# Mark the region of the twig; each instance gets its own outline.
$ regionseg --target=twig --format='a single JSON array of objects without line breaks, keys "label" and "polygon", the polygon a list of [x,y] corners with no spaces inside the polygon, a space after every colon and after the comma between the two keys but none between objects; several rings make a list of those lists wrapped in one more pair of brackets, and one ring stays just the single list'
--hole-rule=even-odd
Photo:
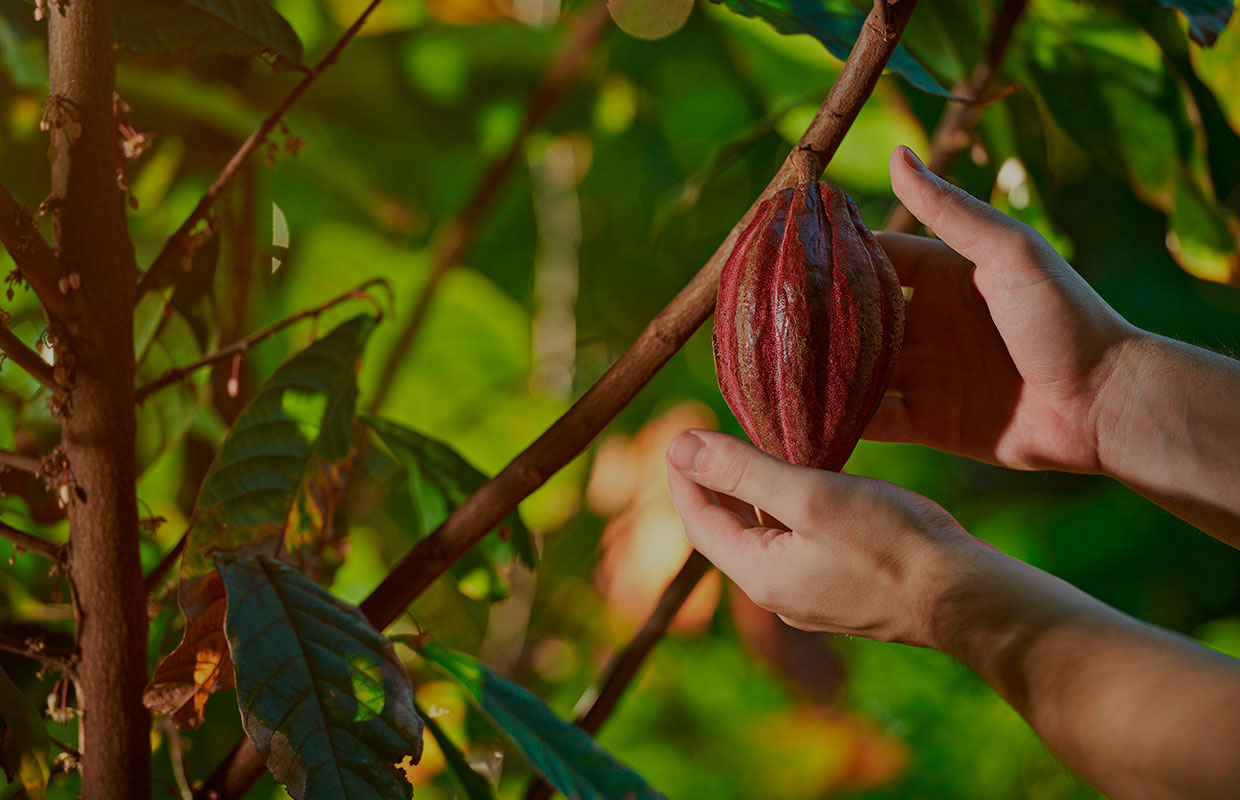
[{"label": "twig", "polygon": [[39,233],[32,214],[25,208],[16,202],[4,187],[0,184],[0,241],[13,259],[20,273],[34,291],[48,311],[57,317],[66,317],[69,309],[67,298],[60,292],[58,284],[61,270],[57,257]]},{"label": "twig", "polygon": [[17,453],[6,450],[0,449],[0,466],[38,475],[43,461],[41,457],[32,455]]},{"label": "twig", "polygon": [[[976,124],[985,105],[1011,92],[1000,91],[990,94],[984,94],[992,81],[1005,52],[1016,24],[1026,8],[1028,0],[1008,0],[997,13],[984,57],[969,77],[953,88],[953,94],[966,99],[962,101],[950,101],[940,118],[933,133],[928,165],[935,174],[943,174],[949,169],[955,157],[968,143],[969,133]],[[914,233],[921,224],[898,200],[885,226],[885,230],[906,233]]]},{"label": "twig", "polygon": [[289,93],[271,114],[267,116],[241,145],[224,167],[186,219],[167,241],[138,284],[137,296],[139,300],[162,280],[166,271],[179,256],[200,221],[206,218],[210,209],[223,191],[227,188],[246,161],[265,141],[284,115],[319,76],[336,61],[342,50],[358,33],[381,0],[372,0],[326,55],[312,68],[307,71],[304,77]]},{"label": "twig", "polygon": [[461,212],[446,225],[437,240],[430,272],[388,355],[371,401],[371,411],[377,411],[387,398],[397,374],[422,325],[444,276],[465,257],[471,249],[490,209],[524,150],[527,139],[542,123],[556,106],[586,64],[608,26],[609,14],[606,0],[597,0],[574,24],[564,47],[549,68],[528,104],[522,126],[507,149],[493,160],[483,172]]},{"label": "twig", "polygon": [[15,528],[0,520],[0,537],[8,540],[21,549],[42,556],[57,565],[64,565],[66,558],[66,546],[62,544],[55,544],[38,537]]},{"label": "twig", "polygon": [[177,790],[182,800],[192,800],[193,796],[192,788],[188,779],[182,743],[179,731],[171,716],[164,716],[161,726],[168,741],[169,756]]},{"label": "twig", "polygon": [[[694,550],[661,595],[654,610],[638,632],[623,649],[612,658],[604,672],[601,686],[596,694],[592,688],[579,702],[579,706],[593,695],[588,708],[578,715],[575,724],[592,736],[596,735],[616,707],[619,700],[637,675],[643,662],[657,643],[666,633],[672,621],[711,565],[704,556]],[[539,778],[534,778],[526,794],[524,800],[548,800],[552,793],[551,786]]]},{"label": "twig", "polygon": [[184,549],[188,539],[188,528],[175,545],[151,571],[145,578],[145,588],[148,595],[152,594],[172,567]]},{"label": "twig", "polygon": [[295,323],[307,319],[316,318],[331,308],[350,299],[369,299],[382,316],[382,307],[369,296],[366,290],[376,285],[388,286],[385,279],[376,278],[367,281],[352,289],[319,305],[276,322],[242,339],[204,356],[186,365],[169,370],[158,378],[135,390],[135,401],[140,403],[156,391],[182,380],[200,368],[224,361],[246,353],[250,349]]},{"label": "twig", "polygon": [[[431,535],[415,546],[360,606],[377,629],[385,629],[425,589],[525,498],[557,471],[578,455],[680,348],[714,310],[719,273],[741,232],[753,217],[761,200],[793,183],[789,158],[695,277],[648,325],[634,343],[560,419],[498,474],[465,500]],[[814,151],[825,166],[874,88],[916,5],[916,0],[902,0],[890,7],[890,30],[894,34],[887,38],[866,24],[840,74],[797,147]],[[249,739],[240,742],[206,781],[195,797],[226,800],[239,797],[260,775],[265,765]]]},{"label": "twig", "polygon": [[4,325],[0,323],[0,351],[44,386],[54,391],[57,387],[53,367],[23,342]]},{"label": "twig", "polygon": [[77,654],[72,651],[52,647],[43,643],[40,637],[34,637],[26,639],[0,634],[0,650],[6,651],[40,661],[65,673],[72,674],[74,665],[77,659]]}]

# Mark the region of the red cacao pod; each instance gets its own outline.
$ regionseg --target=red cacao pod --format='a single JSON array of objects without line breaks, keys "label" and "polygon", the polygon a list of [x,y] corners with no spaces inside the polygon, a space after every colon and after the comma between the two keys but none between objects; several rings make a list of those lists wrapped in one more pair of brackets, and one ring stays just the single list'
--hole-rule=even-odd
[{"label": "red cacao pod", "polygon": [[812,182],[783,190],[762,203],[722,270],[714,323],[714,346],[718,381],[725,400],[755,446],[797,465],[839,471],[849,457],[884,395],[903,339],[904,299],[894,269],[847,194],[829,183]]}]

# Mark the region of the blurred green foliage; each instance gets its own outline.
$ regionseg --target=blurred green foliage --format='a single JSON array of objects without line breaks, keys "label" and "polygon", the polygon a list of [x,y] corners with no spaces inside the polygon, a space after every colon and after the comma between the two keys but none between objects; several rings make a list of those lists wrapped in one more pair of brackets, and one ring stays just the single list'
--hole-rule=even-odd
[{"label": "blurred green foliage", "polygon": [[[838,72],[839,63],[809,36],[787,36],[707,2],[668,38],[647,42],[614,28],[545,127],[532,137],[468,258],[448,275],[382,414],[451,445],[484,472],[494,473],[561,414],[697,270],[770,176]],[[396,303],[374,333],[360,378],[362,408],[384,367],[383,357],[428,272],[436,229],[458,210],[490,158],[511,142],[533,88],[565,39],[565,25],[519,23],[525,5],[489,0],[387,0],[366,30],[291,112],[267,159],[257,157],[218,206],[219,257],[200,297],[177,303],[177,322],[149,350],[160,365],[172,365],[378,276],[392,284]],[[1149,329],[1231,353],[1240,341],[1240,292],[1186,273],[1234,279],[1240,195],[1240,27],[1233,24],[1210,51],[1188,44],[1185,20],[1152,4],[1043,1],[1019,25],[1002,78],[1018,91],[989,107],[951,177],[974,193],[1041,229],[1121,314]],[[843,791],[865,798],[1083,798],[1096,796],[1051,757],[1010,709],[966,669],[935,653],[857,640],[835,640],[848,672],[842,716],[820,716],[742,648],[724,603],[700,632],[664,641],[599,740],[671,798],[812,798]],[[848,469],[898,482],[941,502],[972,532],[1134,615],[1240,654],[1240,556],[1104,478],[1006,472],[914,447],[862,444]],[[447,644],[489,659],[566,715],[625,632],[592,579],[606,519],[582,500],[593,451],[553,478],[521,508],[544,547],[537,575],[513,573],[513,597],[496,607],[462,596],[455,581],[441,581],[414,604],[410,617]],[[117,82],[130,125],[153,140],[126,171],[138,208],[130,214],[139,263],[146,266],[236,146],[300,76],[229,56],[121,58]],[[351,304],[278,336],[195,386],[170,389],[139,417],[146,432],[140,498],[145,515],[163,518],[143,546],[148,570],[184,531],[201,480],[231,418],[285,358],[359,309]],[[31,209],[47,194],[46,137],[38,129],[47,85],[43,29],[19,3],[0,17],[0,180]],[[888,152],[901,142],[923,152],[944,102],[892,76],[883,80],[826,173],[853,194],[871,226],[881,226],[893,202],[884,171]],[[346,517],[351,532],[331,589],[358,602],[423,532],[386,500],[401,481],[389,466],[369,462]],[[992,3],[922,2],[905,45],[947,87],[969,73],[983,49]],[[71,614],[64,580],[28,555],[0,567],[0,626],[13,636],[46,631],[54,644],[68,644]],[[699,332],[611,426],[628,435],[677,403],[696,399],[739,435],[715,385],[708,332]],[[413,662],[419,702],[455,713],[439,720],[510,797],[520,797],[528,772],[442,682]],[[47,451],[58,436],[36,385],[10,366],[0,372],[0,447]],[[362,0],[276,0],[313,62],[362,9]],[[205,726],[185,735],[188,774],[202,779],[241,732],[234,697],[226,692],[209,701]],[[61,541],[68,535],[54,498],[38,487],[5,482],[4,519]],[[33,299],[21,290],[5,304],[16,333],[34,344],[43,326]],[[32,698],[57,693],[54,679],[7,655],[0,662]],[[167,653],[180,637],[178,616],[162,612],[153,619],[152,655]],[[424,763],[419,798],[452,798],[453,783]],[[544,336],[568,337],[569,386],[538,377],[566,359]],[[173,785],[167,738],[157,733],[156,787]],[[72,716],[47,726],[59,741],[74,741]],[[73,778],[54,780],[50,797],[74,796]],[[567,224],[570,261],[552,259]],[[279,796],[268,778],[254,796]]]}]

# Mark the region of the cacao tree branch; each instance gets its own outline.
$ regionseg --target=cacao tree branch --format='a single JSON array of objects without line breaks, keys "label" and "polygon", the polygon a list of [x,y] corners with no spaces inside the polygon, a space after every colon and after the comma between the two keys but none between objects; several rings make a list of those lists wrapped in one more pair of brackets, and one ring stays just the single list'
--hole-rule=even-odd
[{"label": "cacao tree branch", "polygon": [[0,241],[13,259],[19,272],[34,291],[50,315],[63,318],[68,316],[69,306],[58,285],[61,269],[55,254],[39,233],[33,215],[29,210],[17,203],[4,186],[0,184]]},{"label": "cacao tree branch", "polygon": [[443,227],[435,242],[433,259],[428,276],[386,359],[370,404],[371,412],[377,411],[382,406],[426,316],[445,274],[468,255],[485,220],[504,184],[521,157],[529,137],[548,117],[586,65],[608,26],[609,14],[606,0],[596,0],[574,23],[565,45],[549,68],[527,106],[523,123],[507,149],[487,165],[462,210]]},{"label": "cacao tree branch", "polygon": [[[946,174],[958,153],[969,143],[969,134],[977,122],[986,104],[985,94],[997,71],[1017,23],[1028,4],[1028,0],[1006,0],[996,15],[984,56],[971,75],[953,88],[953,94],[965,100],[950,100],[934,129],[927,166],[937,174]],[[894,232],[914,233],[921,224],[898,200],[883,229]]]},{"label": "cacao tree branch", "polygon": [[19,366],[45,387],[54,391],[58,388],[54,375],[54,368],[45,361],[42,357],[23,342],[4,325],[0,323],[0,352]]},{"label": "cacao tree branch", "polygon": [[53,667],[65,673],[72,674],[74,665],[77,660],[77,654],[71,651],[52,647],[45,644],[40,637],[33,637],[24,639],[3,634],[0,634],[0,650],[31,658]]},{"label": "cacao tree branch", "polygon": [[[380,631],[390,625],[417,596],[550,476],[579,455],[713,312],[720,271],[738,237],[767,196],[792,184],[793,151],[752,206],[747,210],[695,277],[648,325],[633,344],[567,412],[503,470],[472,494],[428,537],[413,548],[361,605],[361,609]],[[877,82],[916,5],[916,0],[899,0],[888,7],[884,25],[872,10],[838,78],[795,149],[813,151],[825,167]],[[208,778],[196,797],[224,800],[240,797],[263,771],[265,765],[251,742],[245,738],[233,750]]]},{"label": "cacao tree branch", "polygon": [[[661,595],[653,612],[627,645],[612,658],[603,672],[602,684],[597,690],[592,688],[581,700],[585,701],[594,695],[588,707],[578,715],[574,724],[592,736],[596,735],[615,709],[620,699],[636,677],[644,661],[658,642],[667,632],[674,618],[710,567],[709,561],[695,550],[687,559]],[[545,781],[537,777],[531,784],[524,800],[549,800],[553,790]]]},{"label": "cacao tree branch", "polygon": [[355,21],[314,67],[306,71],[303,78],[245,140],[229,160],[186,219],[167,241],[139,282],[137,294],[138,300],[163,280],[168,270],[180,257],[198,224],[205,219],[217,199],[230,184],[247,160],[266,140],[285,114],[328,67],[335,63],[343,49],[358,33],[382,0],[371,0]]},{"label": "cacao tree branch", "polygon": [[57,565],[61,565],[65,563],[66,546],[62,544],[55,544],[33,535],[20,530],[0,520],[0,538],[7,539],[20,549],[42,556]]},{"label": "cacao tree branch", "polygon": [[376,278],[367,281],[348,291],[312,308],[306,309],[269,325],[246,337],[206,355],[186,365],[169,370],[158,378],[135,390],[135,401],[141,403],[154,392],[180,381],[199,369],[242,355],[286,328],[300,321],[316,318],[335,306],[352,299],[369,299],[382,317],[382,307],[367,293],[367,289],[377,285],[388,286],[386,279]]},{"label": "cacao tree branch", "polygon": [[75,0],[48,4],[49,97],[46,115],[52,145],[51,198],[56,250],[67,281],[75,318],[57,335],[57,374],[64,372],[62,439],[76,486],[67,505],[70,529],[68,564],[80,661],[77,668],[82,711],[80,722],[81,795],[92,798],[150,797],[150,717],[141,700],[147,677],[147,617],[142,584],[136,482],[133,315],[138,272],[127,227],[126,204],[117,178],[121,173],[110,0]]},{"label": "cacao tree branch", "polygon": [[40,471],[43,461],[41,457],[32,455],[17,453],[6,450],[0,449],[0,466],[37,475]]}]

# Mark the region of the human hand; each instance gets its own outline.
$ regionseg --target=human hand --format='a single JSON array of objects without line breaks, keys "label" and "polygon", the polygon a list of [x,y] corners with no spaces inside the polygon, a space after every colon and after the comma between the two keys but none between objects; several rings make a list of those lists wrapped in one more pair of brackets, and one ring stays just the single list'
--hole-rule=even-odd
[{"label": "human hand", "polygon": [[909,211],[942,240],[881,232],[878,237],[904,284],[914,290],[907,307],[904,345],[889,387],[900,396],[886,396],[865,434],[865,439],[918,443],[1009,468],[1099,472],[1097,415],[1124,353],[1144,334],[1119,316],[1031,227],[1012,219],[931,173],[906,147],[893,152],[889,166],[893,190]]},{"label": "human hand", "polygon": [[[690,542],[738,585],[756,603],[795,627],[933,647],[937,645],[929,617],[938,593],[954,583],[948,575],[983,553],[998,555],[993,549],[967,534],[947,512],[928,499],[885,481],[793,466],[735,438],[719,433],[693,430],[679,433],[668,447],[668,476],[672,497]],[[775,516],[771,527],[758,524],[754,505]]]}]

